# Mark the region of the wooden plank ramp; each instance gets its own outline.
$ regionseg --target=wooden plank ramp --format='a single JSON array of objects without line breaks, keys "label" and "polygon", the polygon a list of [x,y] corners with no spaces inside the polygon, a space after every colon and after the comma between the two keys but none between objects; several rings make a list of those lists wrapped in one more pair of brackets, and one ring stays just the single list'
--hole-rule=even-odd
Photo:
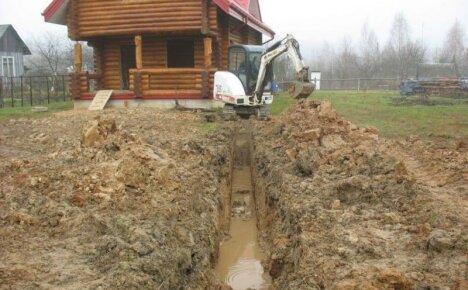
[{"label": "wooden plank ramp", "polygon": [[93,100],[91,104],[88,109],[88,110],[93,111],[98,111],[103,110],[110,98],[113,93],[113,90],[102,90],[98,91]]}]

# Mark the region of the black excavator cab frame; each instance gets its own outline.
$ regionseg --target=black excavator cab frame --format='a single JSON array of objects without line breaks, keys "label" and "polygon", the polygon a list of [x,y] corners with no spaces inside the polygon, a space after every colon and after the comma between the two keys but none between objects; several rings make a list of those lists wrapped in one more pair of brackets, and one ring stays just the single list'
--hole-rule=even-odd
[{"label": "black excavator cab frame", "polygon": [[[251,95],[254,93],[257,81],[262,56],[266,51],[263,46],[247,45],[233,45],[229,48],[228,63],[228,71],[236,75],[240,80],[243,85],[247,95]],[[265,92],[271,92],[272,73],[266,76],[268,81],[265,87]]]}]

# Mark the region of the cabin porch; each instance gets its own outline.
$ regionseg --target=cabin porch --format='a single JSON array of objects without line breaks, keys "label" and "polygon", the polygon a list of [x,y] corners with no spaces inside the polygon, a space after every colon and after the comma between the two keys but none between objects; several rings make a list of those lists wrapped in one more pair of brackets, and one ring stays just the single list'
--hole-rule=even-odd
[{"label": "cabin porch", "polygon": [[70,89],[75,101],[88,101],[93,99],[98,90],[114,90],[111,100],[211,100],[214,75],[218,66],[222,66],[220,55],[221,46],[218,39],[203,35],[168,35],[164,36],[156,35],[138,35],[133,37],[111,37],[104,39],[89,40],[88,44],[94,49],[95,72],[85,72],[81,70],[82,56],[80,43],[75,45],[75,70],[71,75]]}]

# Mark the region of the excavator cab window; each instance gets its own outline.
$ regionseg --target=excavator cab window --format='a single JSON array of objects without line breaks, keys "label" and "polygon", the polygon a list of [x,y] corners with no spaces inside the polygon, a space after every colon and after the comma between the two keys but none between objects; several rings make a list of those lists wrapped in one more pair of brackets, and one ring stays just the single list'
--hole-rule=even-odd
[{"label": "excavator cab window", "polygon": [[246,87],[248,76],[248,63],[245,61],[247,60],[246,56],[246,52],[244,49],[240,48],[231,48],[229,54],[229,71],[237,76],[241,81],[245,89]]},{"label": "excavator cab window", "polygon": [[[247,95],[251,95],[255,90],[256,84],[258,77],[262,57],[265,51],[262,46],[244,45],[235,45],[230,47],[229,52],[229,71],[238,77],[243,85]],[[271,87],[271,81],[272,77],[271,70],[268,70],[266,77],[266,82],[265,91],[270,91]]]},{"label": "excavator cab window", "polygon": [[249,55],[250,70],[248,86],[248,90],[247,90],[249,94],[255,90],[256,82],[258,77],[260,65],[261,63],[261,58],[262,54],[261,53],[257,53],[251,52]]}]

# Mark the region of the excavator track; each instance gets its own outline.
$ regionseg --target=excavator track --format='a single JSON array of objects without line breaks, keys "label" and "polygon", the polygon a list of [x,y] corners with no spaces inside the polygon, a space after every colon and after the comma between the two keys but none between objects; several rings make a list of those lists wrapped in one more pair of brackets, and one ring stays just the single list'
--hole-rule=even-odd
[{"label": "excavator track", "polygon": [[271,119],[270,117],[270,113],[269,109],[267,105],[262,105],[264,106],[259,107],[257,111],[257,119],[263,121],[267,121]]},{"label": "excavator track", "polygon": [[223,108],[222,116],[225,121],[233,121],[237,120],[237,114],[233,105],[229,104],[225,104]]}]

